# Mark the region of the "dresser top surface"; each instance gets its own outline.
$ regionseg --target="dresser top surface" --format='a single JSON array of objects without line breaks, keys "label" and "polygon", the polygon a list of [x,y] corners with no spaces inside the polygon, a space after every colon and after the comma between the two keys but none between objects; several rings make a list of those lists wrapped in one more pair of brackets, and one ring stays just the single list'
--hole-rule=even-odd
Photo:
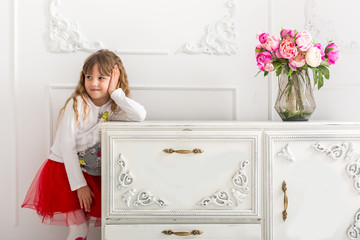
[{"label": "dresser top surface", "polygon": [[204,129],[211,129],[215,128],[219,129],[234,129],[232,128],[241,129],[292,129],[296,130],[321,129],[326,129],[347,128],[351,129],[360,130],[360,122],[332,121],[294,121],[290,122],[276,121],[171,121],[166,120],[162,121],[154,121],[132,122],[126,122],[114,121],[103,123],[101,124],[101,128],[107,129],[112,128],[137,128],[141,129],[152,128],[186,128],[197,129],[195,128]]}]

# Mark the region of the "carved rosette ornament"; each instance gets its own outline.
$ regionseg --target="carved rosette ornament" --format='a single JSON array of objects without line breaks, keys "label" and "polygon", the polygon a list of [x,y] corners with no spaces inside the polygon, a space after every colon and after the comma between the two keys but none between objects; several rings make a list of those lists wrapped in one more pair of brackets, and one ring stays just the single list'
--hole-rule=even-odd
[{"label": "carved rosette ornament", "polygon": [[[231,192],[236,204],[240,205],[245,198],[249,197],[248,190],[249,192],[248,181],[248,177],[246,172],[245,171],[245,167],[250,163],[246,160],[242,162],[241,161],[239,170],[236,172],[232,179],[233,184],[237,188],[233,188],[232,187]],[[225,189],[221,189],[212,195],[213,196],[203,198],[198,204],[204,207],[206,207],[211,203],[220,207],[229,206],[227,207],[231,207],[235,204],[234,203],[229,192]]]},{"label": "carved rosette ornament", "polygon": [[94,42],[90,42],[84,39],[84,38],[79,32],[77,23],[67,20],[58,13],[58,7],[60,0],[52,0],[50,3],[50,8],[49,41],[48,48],[50,52],[59,53],[68,53],[81,51],[88,52],[93,52],[99,49],[104,47],[102,43],[98,41]]},{"label": "carved rosette ornament", "polygon": [[193,45],[189,44],[184,44],[176,53],[199,54],[222,55],[235,55],[237,52],[237,48],[236,44],[237,36],[234,17],[236,12],[236,5],[233,0],[230,0],[226,5],[228,9],[228,13],[222,19],[215,23],[211,24],[206,27],[206,33],[199,42]]},{"label": "carved rosette ornament", "polygon": [[[120,166],[120,170],[118,178],[119,183],[118,188],[118,190],[122,190],[129,187],[133,185],[134,179],[134,177],[131,171],[127,169],[127,162],[121,153],[117,162]],[[155,204],[160,205],[158,206],[163,207],[167,205],[167,204],[163,199],[155,197],[154,195],[147,191],[142,191],[137,194],[137,200],[132,205],[136,207],[141,206],[149,206]],[[125,202],[128,207],[132,206],[131,202],[133,199],[137,190],[134,188],[127,191],[122,194],[122,201]]]}]

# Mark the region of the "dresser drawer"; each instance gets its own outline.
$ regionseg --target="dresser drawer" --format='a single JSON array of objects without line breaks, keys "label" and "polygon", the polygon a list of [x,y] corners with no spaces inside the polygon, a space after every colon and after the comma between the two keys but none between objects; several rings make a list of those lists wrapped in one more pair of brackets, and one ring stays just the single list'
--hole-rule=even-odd
[{"label": "dresser drawer", "polygon": [[103,164],[103,174],[107,179],[103,183],[103,199],[105,203],[103,213],[107,218],[150,216],[175,217],[180,216],[203,217],[212,216],[250,218],[260,218],[259,201],[259,157],[258,148],[260,133],[255,131],[122,131],[106,131],[103,135],[103,159],[108,159]]},{"label": "dresser drawer", "polygon": [[[202,224],[194,225],[155,225],[150,224],[146,225],[105,225],[105,240],[137,240],[141,239],[148,240],[183,240],[187,239],[226,240],[261,240],[261,224],[232,224],[228,225],[224,224],[210,224],[206,225]],[[180,236],[174,234],[185,235],[195,230],[202,232],[198,235]],[[171,235],[164,234],[163,231],[167,231],[168,233],[175,233]]]}]

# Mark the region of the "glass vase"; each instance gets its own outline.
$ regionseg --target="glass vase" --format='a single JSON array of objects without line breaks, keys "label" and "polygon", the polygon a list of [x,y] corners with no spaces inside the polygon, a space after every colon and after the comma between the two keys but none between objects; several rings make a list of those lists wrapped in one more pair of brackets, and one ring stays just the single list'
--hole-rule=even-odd
[{"label": "glass vase", "polygon": [[315,111],[316,106],[313,94],[313,90],[310,79],[308,69],[299,69],[293,72],[288,76],[288,71],[284,67],[280,75],[279,74],[278,83],[279,86],[277,99],[275,104],[275,108],[278,113],[283,121],[308,121],[311,115]]}]

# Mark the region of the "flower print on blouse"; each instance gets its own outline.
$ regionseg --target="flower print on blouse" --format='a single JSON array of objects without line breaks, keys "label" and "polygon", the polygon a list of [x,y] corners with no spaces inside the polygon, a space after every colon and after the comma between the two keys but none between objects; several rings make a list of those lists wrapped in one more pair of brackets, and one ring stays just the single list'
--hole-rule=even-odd
[{"label": "flower print on blouse", "polygon": [[101,174],[101,146],[100,142],[93,146],[83,151],[79,152],[78,153],[79,160],[80,166],[82,170],[90,175],[96,176],[100,176]]},{"label": "flower print on blouse", "polygon": [[[78,152],[77,154],[79,158],[79,160],[80,166],[82,170],[90,175],[96,176],[100,176],[101,174],[101,143],[99,142],[94,145],[94,146],[90,147],[83,151]],[[109,112],[107,111],[103,113],[99,113],[98,118],[98,122],[105,122],[107,121],[109,116]]]}]

